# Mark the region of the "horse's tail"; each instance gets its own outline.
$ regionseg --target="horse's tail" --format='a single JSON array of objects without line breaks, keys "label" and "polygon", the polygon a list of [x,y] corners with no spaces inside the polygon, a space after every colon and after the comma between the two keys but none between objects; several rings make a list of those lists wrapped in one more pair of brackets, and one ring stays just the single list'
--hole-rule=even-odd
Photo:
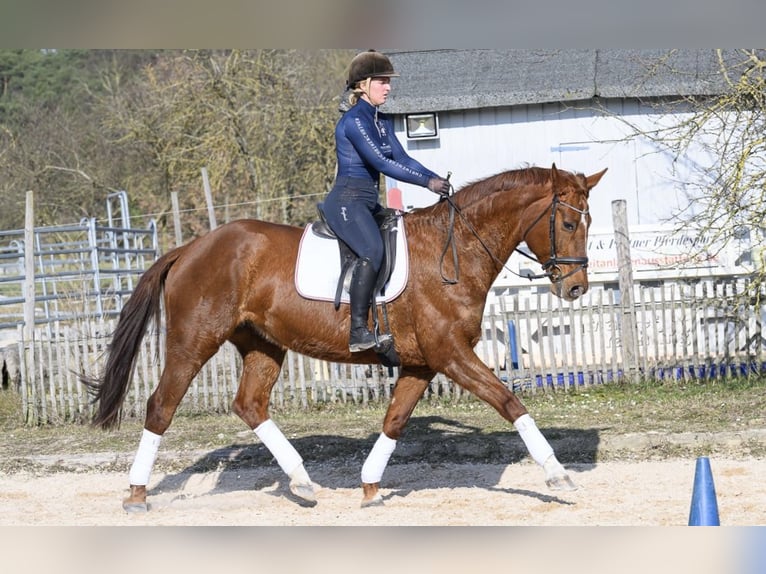
[{"label": "horse's tail", "polygon": [[161,296],[165,280],[170,269],[187,246],[181,246],[164,255],[143,273],[135,289],[122,310],[108,350],[104,374],[99,378],[92,378],[81,374],[80,379],[87,386],[97,408],[91,423],[103,429],[111,429],[119,426],[121,418],[121,406],[127,394],[129,384],[140,348],[141,343],[151,319],[159,326],[161,319]]}]

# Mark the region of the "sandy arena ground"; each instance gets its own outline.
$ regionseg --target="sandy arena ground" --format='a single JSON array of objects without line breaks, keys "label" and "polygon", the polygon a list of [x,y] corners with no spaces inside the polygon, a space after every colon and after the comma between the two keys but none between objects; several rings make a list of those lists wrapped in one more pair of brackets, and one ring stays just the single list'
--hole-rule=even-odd
[{"label": "sandy arena ground", "polygon": [[[544,484],[542,470],[529,460],[507,465],[473,464],[390,464],[383,477],[384,507],[360,508],[359,468],[351,465],[344,467],[306,467],[314,481],[322,486],[315,506],[304,507],[291,497],[282,474],[275,464],[253,468],[197,473],[153,474],[149,487],[149,513],[128,515],[121,509],[121,500],[127,493],[127,475],[123,472],[98,472],[84,463],[73,472],[0,474],[0,525],[114,526],[125,525],[354,526],[456,526],[499,525],[508,526],[563,525],[682,526],[688,524],[696,459],[567,465],[579,489],[573,492],[552,492]],[[710,458],[721,525],[766,525],[766,460]]]}]

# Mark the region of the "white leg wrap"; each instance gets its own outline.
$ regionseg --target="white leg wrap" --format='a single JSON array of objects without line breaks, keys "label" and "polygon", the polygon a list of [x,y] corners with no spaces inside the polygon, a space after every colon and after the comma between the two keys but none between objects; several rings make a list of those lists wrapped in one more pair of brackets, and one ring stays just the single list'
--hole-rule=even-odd
[{"label": "white leg wrap", "polygon": [[275,458],[281,469],[289,476],[293,478],[292,474],[297,471],[298,467],[302,466],[303,460],[296,450],[286,438],[281,431],[273,421],[269,419],[254,429],[255,433]]},{"label": "white leg wrap", "polygon": [[311,484],[312,482],[306,470],[302,463],[301,463],[288,475],[291,480],[291,483],[304,484]]},{"label": "white leg wrap", "polygon": [[529,414],[524,414],[515,421],[514,425],[521,437],[534,461],[539,465],[543,466],[547,459],[554,454],[553,449],[536,426],[535,422]]},{"label": "white leg wrap", "polygon": [[156,459],[161,440],[161,436],[151,432],[144,428],[139,446],[129,473],[129,482],[131,485],[144,486],[148,485],[150,475]]},{"label": "white leg wrap", "polygon": [[391,455],[395,448],[397,441],[388,437],[383,433],[381,433],[366,460],[362,468],[361,477],[362,482],[372,484],[380,482],[382,476]]}]

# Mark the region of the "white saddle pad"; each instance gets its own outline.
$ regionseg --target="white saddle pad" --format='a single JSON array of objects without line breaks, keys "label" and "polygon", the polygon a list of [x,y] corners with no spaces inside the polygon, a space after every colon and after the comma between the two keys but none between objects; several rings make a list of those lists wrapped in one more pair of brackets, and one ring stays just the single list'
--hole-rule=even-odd
[{"label": "white saddle pad", "polygon": [[[337,240],[319,237],[313,233],[310,224],[305,229],[300,243],[295,272],[295,283],[298,293],[305,298],[326,301],[334,301],[340,273],[340,258]],[[403,223],[400,218],[397,231],[396,262],[390,278],[383,290],[385,295],[378,294],[377,300],[388,302],[399,296],[406,286],[408,275],[408,252]],[[341,296],[341,302],[349,303],[348,292],[344,289]]]}]

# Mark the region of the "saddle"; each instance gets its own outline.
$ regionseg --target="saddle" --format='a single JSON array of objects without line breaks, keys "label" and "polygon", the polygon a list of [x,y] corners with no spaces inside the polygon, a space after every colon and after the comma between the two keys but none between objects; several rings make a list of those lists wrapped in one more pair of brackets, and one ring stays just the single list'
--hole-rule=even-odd
[{"label": "saddle", "polygon": [[[388,322],[386,303],[377,299],[378,294],[385,295],[385,287],[391,276],[396,260],[397,249],[396,248],[399,216],[397,209],[383,208],[374,215],[375,219],[381,234],[384,248],[384,255],[382,264],[377,276],[373,291],[371,305],[374,327],[377,333],[381,333],[381,327],[378,318],[378,309],[380,309],[386,331],[390,333]],[[335,293],[334,302],[335,310],[339,309],[343,292],[349,288],[354,268],[359,258],[350,247],[334,233],[327,222],[323,210],[323,203],[318,203],[317,208],[320,219],[312,223],[311,229],[314,234],[325,239],[335,239],[339,245],[340,263],[341,270]],[[376,352],[385,366],[397,366],[401,364],[393,345],[393,334],[391,339],[375,348]]]}]

